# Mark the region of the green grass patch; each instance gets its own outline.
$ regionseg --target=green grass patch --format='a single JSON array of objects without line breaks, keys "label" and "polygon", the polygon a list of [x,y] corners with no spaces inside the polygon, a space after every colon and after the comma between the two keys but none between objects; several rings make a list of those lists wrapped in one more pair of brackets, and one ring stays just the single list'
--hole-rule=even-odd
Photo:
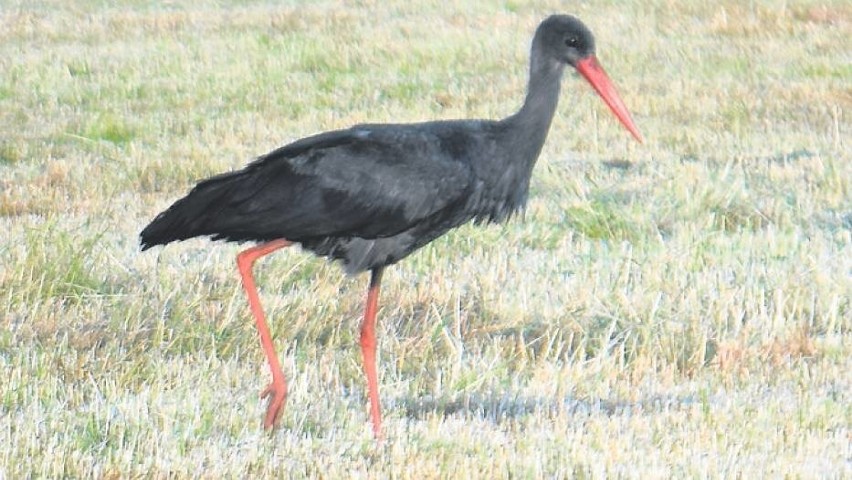
[{"label": "green grass patch", "polygon": [[91,260],[103,233],[96,233],[92,236],[81,238],[78,233],[60,230],[55,223],[49,223],[31,230],[26,235],[25,242],[27,253],[24,262],[29,271],[23,276],[28,277],[26,289],[21,292],[24,296],[19,300],[25,304],[44,299],[57,299],[70,302],[81,302],[86,296],[107,293],[109,289],[97,272],[97,266]]},{"label": "green grass patch", "polygon": [[587,205],[569,208],[565,210],[565,218],[570,228],[590,239],[601,240],[632,240],[638,237],[640,230],[630,219],[624,211],[625,205],[611,200],[596,200]]},{"label": "green grass patch", "polygon": [[113,115],[107,114],[98,115],[89,121],[85,126],[80,135],[84,138],[97,141],[104,141],[119,145],[125,144],[133,140],[136,134],[134,130],[129,124],[126,119]]},{"label": "green grass patch", "polygon": [[8,165],[15,164],[23,160],[25,154],[22,148],[22,145],[9,142],[0,144],[0,164],[4,164]]}]

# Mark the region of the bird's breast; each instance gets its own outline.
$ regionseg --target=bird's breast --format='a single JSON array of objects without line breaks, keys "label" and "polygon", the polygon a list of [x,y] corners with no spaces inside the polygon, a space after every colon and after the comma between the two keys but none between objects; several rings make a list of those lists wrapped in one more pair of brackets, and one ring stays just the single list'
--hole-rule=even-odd
[{"label": "bird's breast", "polygon": [[521,210],[525,207],[528,196],[528,182],[506,186],[501,186],[489,188],[488,185],[480,185],[475,194],[471,195],[469,209],[474,212],[474,222],[479,223],[485,222],[498,223],[506,221],[515,213]]}]

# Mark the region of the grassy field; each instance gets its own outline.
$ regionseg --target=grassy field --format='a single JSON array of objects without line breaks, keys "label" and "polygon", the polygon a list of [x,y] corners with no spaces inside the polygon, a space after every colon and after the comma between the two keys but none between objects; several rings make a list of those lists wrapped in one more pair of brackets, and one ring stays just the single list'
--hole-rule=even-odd
[{"label": "grassy field", "polygon": [[[517,478],[852,477],[852,159],[848,153],[852,94],[852,7],[845,1],[504,1],[267,2],[25,1],[0,1],[0,478],[249,478]],[[268,374],[235,269],[236,246],[195,240],[140,254],[136,235],[151,218],[205,176],[239,167],[257,155],[309,133],[366,122],[505,116],[518,109],[524,93],[530,37],[538,21],[554,11],[577,14],[596,32],[600,57],[647,140],[637,145],[580,77],[568,74],[550,137],[536,169],[527,213],[504,226],[464,227],[386,271],[379,314],[380,382],[385,411],[386,442],[378,446],[371,439],[357,337],[367,275],[347,279],[339,267],[291,248],[269,257],[257,267],[259,283],[291,390],[280,428],[271,435],[260,429]]]}]

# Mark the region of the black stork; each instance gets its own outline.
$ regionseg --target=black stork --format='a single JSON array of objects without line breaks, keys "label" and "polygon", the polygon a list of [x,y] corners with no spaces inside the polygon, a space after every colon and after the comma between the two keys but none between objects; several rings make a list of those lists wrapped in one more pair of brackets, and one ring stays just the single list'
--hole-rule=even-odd
[{"label": "black stork", "polygon": [[237,254],[237,266],[272,374],[272,382],[261,395],[270,398],[263,425],[272,429],[280,415],[288,390],[257,293],[251,267],[258,258],[296,243],[320,256],[340,261],[349,275],[371,270],[360,340],[368,389],[373,434],[381,436],[381,419],[375,358],[376,351],[375,322],[382,270],[454,228],[466,223],[503,222],[525,205],[528,195],[531,172],[545,141],[558,101],[564,67],[573,66],[593,87],[629,132],[641,143],[642,138],[629,113],[595,55],[595,39],[587,27],[574,16],[552,14],[539,25],[532,41],[529,80],[525,101],[518,112],[502,120],[459,120],[404,124],[363,124],[347,129],[322,133],[290,143],[256,159],[241,170],[220,174],[199,182],[186,196],[158,215],[140,234],[142,249],[200,236],[211,236],[213,240],[260,243]]}]

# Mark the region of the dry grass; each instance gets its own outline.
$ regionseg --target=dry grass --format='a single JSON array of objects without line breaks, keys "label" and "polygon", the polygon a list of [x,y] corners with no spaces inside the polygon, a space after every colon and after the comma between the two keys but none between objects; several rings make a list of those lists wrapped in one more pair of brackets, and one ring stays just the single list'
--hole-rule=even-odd
[{"label": "dry grass", "polygon": [[594,95],[572,75],[566,78],[562,103],[537,169],[527,216],[502,227],[462,228],[387,271],[380,313],[380,376],[388,439],[379,447],[370,438],[356,337],[366,278],[344,278],[339,268],[291,249],[264,260],[258,279],[292,389],[280,429],[270,436],[259,428],[267,373],[233,267],[236,246],[193,241],[140,255],[136,236],[145,223],[203,176],[242,165],[253,156],[306,134],[361,122],[504,116],[517,108],[523,94],[529,36],[542,16],[566,9],[564,2],[362,2],[348,6],[326,3],[129,2],[119,7],[95,1],[0,4],[0,230],[0,477],[316,477],[489,478],[852,477],[850,386],[852,328],[852,168],[847,150],[852,89],[849,49],[852,10],[845,2],[592,2],[572,7],[597,33],[600,55],[648,141],[635,145]]}]

